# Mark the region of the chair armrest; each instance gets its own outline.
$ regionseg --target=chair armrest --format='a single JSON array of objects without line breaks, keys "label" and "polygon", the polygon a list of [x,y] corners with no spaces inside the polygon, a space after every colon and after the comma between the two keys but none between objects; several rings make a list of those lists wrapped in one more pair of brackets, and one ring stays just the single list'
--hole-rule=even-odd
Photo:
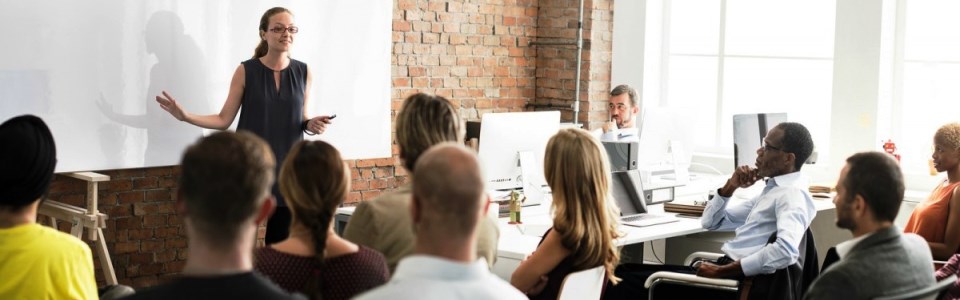
[{"label": "chair armrest", "polygon": [[707,252],[699,251],[691,254],[684,260],[684,266],[688,266],[692,263],[695,258],[701,258],[711,260],[716,260],[725,255],[721,253]]},{"label": "chair armrest", "polygon": [[688,285],[703,285],[719,287],[726,287],[735,289],[739,286],[739,282],[737,280],[729,279],[721,279],[702,277],[691,274],[661,271],[662,272],[656,272],[646,279],[644,286],[648,288],[660,281],[667,281],[679,284]]}]

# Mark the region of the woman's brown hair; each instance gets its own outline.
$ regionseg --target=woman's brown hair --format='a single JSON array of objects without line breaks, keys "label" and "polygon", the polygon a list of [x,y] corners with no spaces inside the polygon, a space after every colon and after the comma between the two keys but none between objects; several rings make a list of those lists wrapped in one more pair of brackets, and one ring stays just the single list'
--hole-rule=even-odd
[{"label": "woman's brown hair", "polygon": [[314,250],[315,265],[314,270],[304,289],[305,293],[313,299],[321,299],[321,275],[325,248],[329,230],[336,209],[342,204],[349,189],[350,176],[338,150],[328,143],[321,141],[301,141],[293,146],[283,164],[279,177],[280,190],[289,205],[292,215],[291,224],[301,224],[309,230]]},{"label": "woman's brown hair", "polygon": [[255,52],[252,58],[256,59],[262,57],[266,55],[268,51],[268,46],[267,42],[262,36],[267,32],[269,24],[269,19],[275,15],[281,13],[287,13],[293,15],[291,11],[283,7],[273,7],[265,12],[262,16],[260,22],[258,34],[260,41],[255,49]]}]

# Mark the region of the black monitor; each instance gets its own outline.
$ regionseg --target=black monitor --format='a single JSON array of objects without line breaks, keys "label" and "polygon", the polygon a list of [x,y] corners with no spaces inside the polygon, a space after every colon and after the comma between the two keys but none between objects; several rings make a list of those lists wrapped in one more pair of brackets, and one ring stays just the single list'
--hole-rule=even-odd
[{"label": "black monitor", "polygon": [[607,152],[610,161],[611,171],[619,171],[636,170],[638,165],[639,141],[634,141],[630,142],[626,141],[604,141],[602,143]]}]

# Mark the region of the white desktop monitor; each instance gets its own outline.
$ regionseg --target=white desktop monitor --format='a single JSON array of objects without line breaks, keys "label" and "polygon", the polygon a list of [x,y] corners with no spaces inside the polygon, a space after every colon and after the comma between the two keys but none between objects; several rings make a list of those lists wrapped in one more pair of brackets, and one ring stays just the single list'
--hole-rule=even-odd
[{"label": "white desktop monitor", "polygon": [[756,113],[754,114],[737,114],[733,116],[734,157],[734,168],[745,165],[753,166],[757,158],[757,150],[762,146],[762,142],[768,131],[779,124],[787,121],[787,113]]},{"label": "white desktop monitor", "polygon": [[688,119],[690,114],[682,110],[668,107],[652,107],[644,109],[639,128],[639,147],[637,157],[638,168],[645,175],[665,175],[672,172],[677,180],[686,180],[680,173],[688,169],[691,162],[694,126]]},{"label": "white desktop monitor", "polygon": [[[533,178],[535,186],[541,186],[546,184],[543,172],[543,162],[546,145],[549,139],[558,132],[560,124],[560,111],[555,111],[536,112],[487,113],[482,116],[479,143],[479,159],[484,172],[485,182],[488,190],[504,190],[521,188],[523,183],[523,177]],[[531,166],[522,166],[530,172],[529,176],[522,176],[520,161],[520,153],[532,154],[533,162]]]}]

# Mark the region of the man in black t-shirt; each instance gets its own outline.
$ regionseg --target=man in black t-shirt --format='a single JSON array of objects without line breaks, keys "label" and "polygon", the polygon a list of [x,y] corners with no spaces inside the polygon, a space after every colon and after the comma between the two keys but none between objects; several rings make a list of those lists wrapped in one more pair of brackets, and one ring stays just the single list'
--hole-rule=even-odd
[{"label": "man in black t-shirt", "polygon": [[274,181],[275,159],[269,147],[262,139],[248,132],[220,132],[204,138],[187,149],[181,161],[181,173],[176,209],[183,217],[189,241],[188,258],[180,277],[166,284],[141,290],[128,299],[306,299],[299,296],[292,296],[265,278],[253,272],[252,253],[257,229],[272,213],[276,203],[269,190]]}]

